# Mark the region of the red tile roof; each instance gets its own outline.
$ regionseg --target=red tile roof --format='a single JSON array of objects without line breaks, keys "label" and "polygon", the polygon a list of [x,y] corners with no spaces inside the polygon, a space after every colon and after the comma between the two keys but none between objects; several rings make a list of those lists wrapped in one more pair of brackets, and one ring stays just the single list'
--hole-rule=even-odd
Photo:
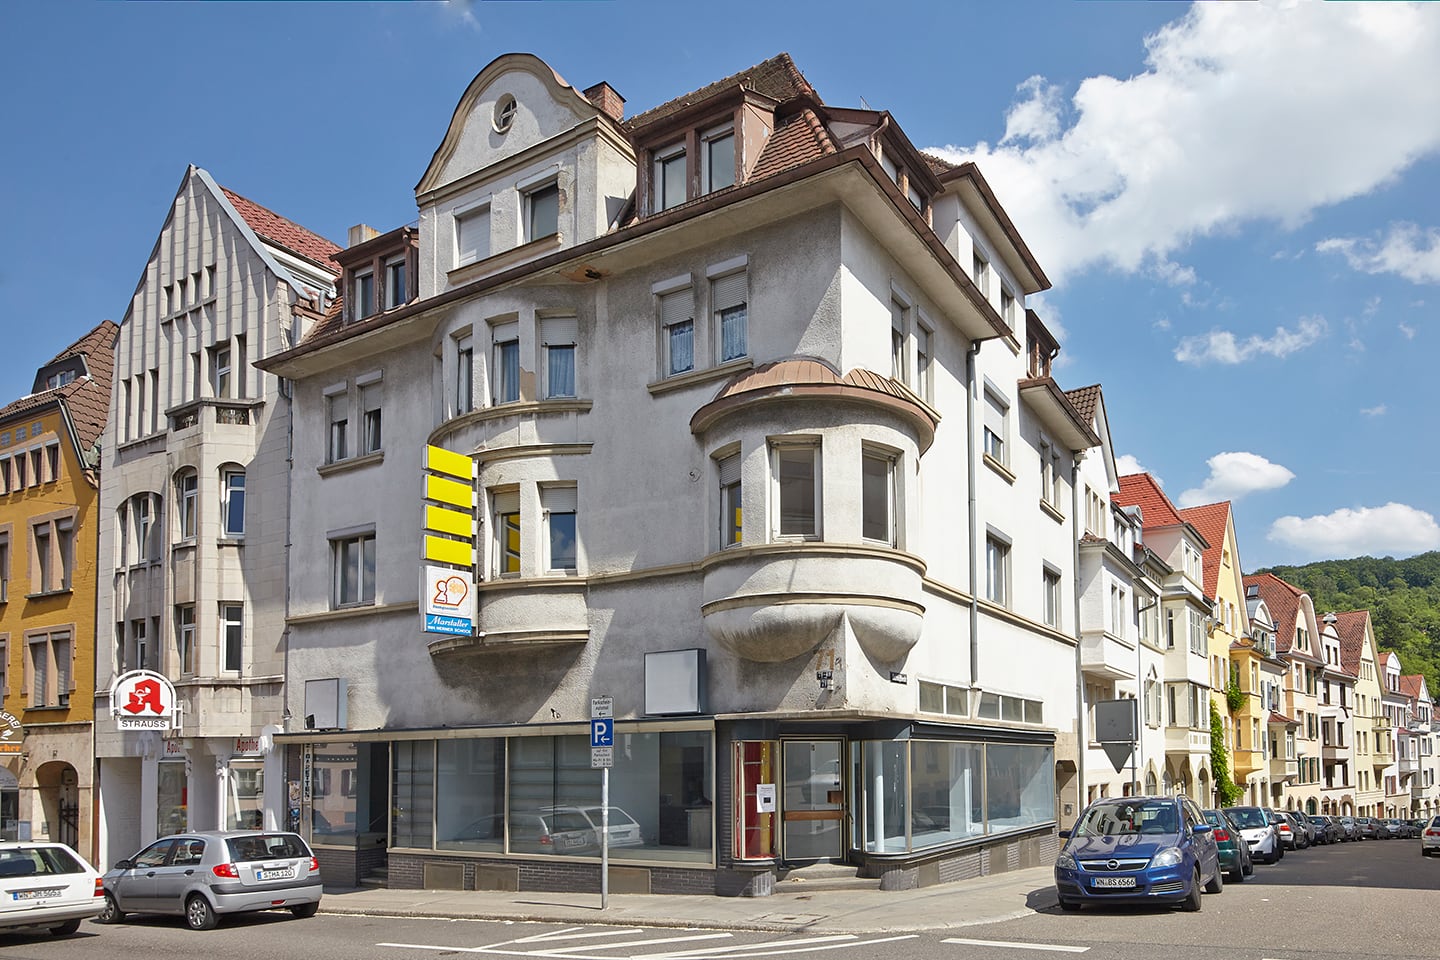
[{"label": "red tile roof", "polygon": [[800,72],[787,52],[783,52],[774,57],[634,116],[624,122],[625,128],[633,134],[640,129],[674,114],[693,104],[701,102],[726,90],[740,87],[757,92],[778,102],[783,102],[801,95],[807,95],[819,101],[819,96]]},{"label": "red tile roof", "polygon": [[1121,506],[1141,506],[1143,527],[1171,526],[1183,522],[1177,510],[1151,474],[1143,473],[1119,477],[1119,492],[1112,499]]},{"label": "red tile roof", "polygon": [[1423,675],[1417,674],[1413,675],[1401,675],[1399,679],[1400,692],[1414,700],[1420,699],[1423,693],[1424,681]]},{"label": "red tile roof", "polygon": [[[1226,531],[1231,511],[1230,501],[1215,503],[1179,510],[1180,517],[1196,528],[1209,545],[1203,553],[1203,587],[1205,596],[1216,598],[1221,563],[1226,542]],[[1238,557],[1231,556],[1231,563],[1238,563]]]},{"label": "red tile roof", "polygon": [[1258,588],[1258,596],[1266,605],[1274,621],[1277,634],[1277,652],[1286,653],[1291,651],[1301,607],[1301,599],[1306,593],[1271,573],[1244,576],[1243,582],[1247,589],[1253,586]]},{"label": "red tile roof", "polygon": [[1336,612],[1335,628],[1340,641],[1341,666],[1347,674],[1358,677],[1370,620],[1369,610]]},{"label": "red tile roof", "polygon": [[837,146],[814,110],[807,107],[796,116],[777,128],[763,149],[750,176],[752,180],[770,176],[805,162],[838,152]]},{"label": "red tile roof", "polygon": [[1275,711],[1270,711],[1268,722],[1290,725],[1291,724],[1298,724],[1298,721]]},{"label": "red tile roof", "polygon": [[108,420],[110,395],[114,361],[114,346],[119,327],[112,321],[106,320],[53,357],[46,365],[76,355],[84,356],[89,375],[58,388],[44,390],[21,398],[0,409],[0,422],[21,416],[58,400],[67,408],[76,432],[76,443],[81,451],[87,451],[98,442]]},{"label": "red tile roof", "polygon": [[222,186],[221,190],[254,232],[264,239],[314,262],[338,276],[342,271],[332,258],[341,248],[325,238]]},{"label": "red tile roof", "polygon": [[1086,423],[1093,423],[1095,414],[1101,395],[1101,384],[1096,384],[1064,392],[1066,396]]}]

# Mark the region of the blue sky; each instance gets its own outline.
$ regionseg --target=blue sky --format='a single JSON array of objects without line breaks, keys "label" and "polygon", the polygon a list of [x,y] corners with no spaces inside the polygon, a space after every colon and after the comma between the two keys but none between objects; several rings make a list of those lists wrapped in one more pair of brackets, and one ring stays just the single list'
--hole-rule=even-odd
[{"label": "blue sky", "polygon": [[1440,292],[1440,4],[1076,2],[886,4],[882,27],[874,3],[731,3],[704,19],[688,3],[610,2],[223,4],[20,3],[7,8],[0,191],[7,228],[0,239],[1,399],[26,394],[35,368],[102,318],[120,319],[188,162],[207,168],[220,183],[340,243],[355,222],[387,229],[416,219],[413,190],[469,80],[499,53],[533,51],[579,89],[606,79],[634,114],[786,50],[829,104],[889,109],[917,147],[977,161],[1055,284],[1035,307],[1065,341],[1057,376],[1066,389],[1103,382],[1117,454],[1155,474],[1181,504],[1234,499],[1243,566],[1440,549],[1440,435],[1433,389]]}]

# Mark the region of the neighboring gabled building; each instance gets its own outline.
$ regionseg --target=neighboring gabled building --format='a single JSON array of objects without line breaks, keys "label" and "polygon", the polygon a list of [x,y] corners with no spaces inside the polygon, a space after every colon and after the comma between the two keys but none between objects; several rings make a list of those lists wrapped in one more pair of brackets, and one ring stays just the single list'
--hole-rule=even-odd
[{"label": "neighboring gabled building", "polygon": [[[99,556],[103,570],[98,601],[96,760],[101,779],[99,864],[113,863],[156,837],[176,830],[283,825],[288,778],[270,737],[284,728],[285,578],[290,530],[287,465],[291,447],[288,386],[255,368],[255,361],[296,344],[327,310],[340,269],[333,259],[336,245],[220,185],[193,165],[186,170],[119,328],[110,424],[101,455]],[[136,669],[158,673],[175,688],[180,713],[177,728],[165,732],[121,730],[110,714],[109,690],[113,680]]]},{"label": "neighboring gabled building", "polygon": [[1369,610],[1328,613],[1326,619],[1333,616],[1340,642],[1341,664],[1346,673],[1355,678],[1353,715],[1356,785],[1355,798],[1358,815],[1382,817],[1385,798],[1383,772],[1392,762],[1393,752],[1379,745],[1386,742],[1378,652]]},{"label": "neighboring gabled building", "polygon": [[1406,730],[1414,747],[1415,771],[1410,779],[1411,787],[1410,809],[1413,816],[1429,818],[1440,814],[1440,733],[1435,724],[1435,703],[1430,694],[1424,675],[1419,674],[1407,675],[1400,676],[1400,688],[1408,698],[1406,715],[1397,728]]},{"label": "neighboring gabled building", "polygon": [[1355,752],[1355,688],[1358,677],[1358,649],[1353,658],[1355,666],[1347,670],[1342,659],[1340,636],[1337,627],[1338,617],[1332,612],[1321,616],[1319,624],[1318,650],[1323,661],[1317,687],[1321,722],[1321,748],[1322,770],[1321,813],[1329,815],[1364,815],[1357,802],[1358,764]]},{"label": "neighboring gabled building", "polygon": [[[1099,439],[1025,343],[1044,329],[1023,302],[1049,283],[974,165],[952,166],[917,152],[888,113],[826,106],[785,54],[626,120],[619,95],[603,82],[580,93],[535,56],[511,53],[492,62],[472,81],[418,186],[418,301],[368,317],[335,309],[304,342],[261,363],[296,384],[293,550],[290,566],[288,745],[293,769],[310,770],[300,820],[331,878],[357,878],[386,860],[392,885],[593,888],[597,865],[593,843],[558,850],[541,835],[599,803],[601,783],[586,740],[593,699],[614,700],[612,803],[625,828],[611,855],[646,890],[767,893],[783,864],[843,860],[894,888],[979,872],[988,857],[1043,863],[1082,802],[1073,555],[1083,508],[1074,495],[1074,459]],[[335,446],[336,402],[383,382],[384,447],[360,457]],[[446,635],[422,632],[419,602],[449,603],[473,573],[474,627]],[[461,482],[430,487],[463,509],[423,513],[416,482],[428,442]],[[454,569],[417,595],[417,556]],[[314,711],[306,690],[339,692],[343,710]]]},{"label": "neighboring gabled building", "polygon": [[38,369],[30,393],[0,408],[0,821],[3,840],[46,839],[65,842],[89,857],[94,852],[94,782],[93,737],[95,602],[99,565],[96,560],[99,447],[107,422],[116,325],[107,319]]}]

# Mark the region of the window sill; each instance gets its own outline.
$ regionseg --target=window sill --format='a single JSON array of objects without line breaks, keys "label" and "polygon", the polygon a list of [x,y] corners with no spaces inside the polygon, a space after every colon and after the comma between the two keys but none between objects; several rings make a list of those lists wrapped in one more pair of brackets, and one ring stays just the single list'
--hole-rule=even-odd
[{"label": "window sill", "polygon": [[27,706],[22,708],[26,714],[45,712],[65,712],[70,709],[70,705],[66,704],[53,705],[49,704],[45,705]]},{"label": "window sill", "polygon": [[67,595],[73,592],[73,588],[63,588],[61,589],[25,594],[25,600],[40,600],[54,597]]},{"label": "window sill", "polygon": [[1041,500],[1039,504],[1042,512],[1058,523],[1063,523],[1065,519],[1064,515],[1056,508],[1046,501]]},{"label": "window sill", "polygon": [[322,478],[384,462],[384,450],[378,450],[373,452],[320,465],[316,468],[317,472]]},{"label": "window sill", "polygon": [[239,547],[244,545],[244,539],[239,537],[229,537],[227,538],[219,538],[216,542],[217,546],[222,547]]},{"label": "window sill", "polygon": [[168,428],[139,437],[130,439],[118,444],[117,448],[117,452],[125,452],[129,450],[145,446],[158,439],[164,438],[168,433]]},{"label": "window sill", "polygon": [[701,370],[693,370],[667,377],[647,384],[647,388],[651,394],[657,396],[668,392],[727,378],[741,371],[753,369],[754,359],[749,356]]},{"label": "window sill", "polygon": [[445,436],[467,425],[512,416],[537,416],[571,413],[589,413],[594,403],[588,399],[567,399],[528,401],[524,400],[483,407],[458,414],[443,423],[432,432],[428,441],[434,443]]},{"label": "window sill", "polygon": [[1016,476],[1003,464],[988,453],[984,453],[983,458],[984,464],[1008,483],[1013,486],[1016,481]]},{"label": "window sill", "polygon": [[187,537],[171,545],[171,555],[194,551],[197,547],[197,540],[193,537]]}]

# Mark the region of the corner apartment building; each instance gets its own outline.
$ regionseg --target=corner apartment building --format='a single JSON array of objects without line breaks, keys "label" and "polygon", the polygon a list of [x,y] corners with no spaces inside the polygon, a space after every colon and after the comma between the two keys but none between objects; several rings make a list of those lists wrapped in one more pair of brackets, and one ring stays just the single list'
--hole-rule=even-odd
[{"label": "corner apartment building", "polygon": [[[100,778],[100,863],[112,863],[157,836],[176,830],[278,825],[287,800],[272,738],[284,723],[286,547],[290,521],[287,461],[291,450],[289,398],[278,378],[260,373],[254,362],[295,344],[327,308],[339,269],[330,258],[336,246],[215,182],[207,171],[190,166],[182,179],[119,328],[109,423],[101,453],[98,619],[95,756]],[[117,678],[136,670],[148,671],[173,687],[178,714],[170,730],[121,730],[112,714],[108,689]]]},{"label": "corner apartment building", "polygon": [[[1078,814],[1080,796],[1075,575],[1076,457],[1099,439],[1049,373],[1054,343],[1024,301],[1049,283],[979,172],[919,154],[889,113],[827,106],[785,54],[627,119],[620,95],[603,82],[579,92],[535,56],[511,53],[477,74],[417,187],[416,300],[366,315],[347,306],[263,368],[295,382],[294,544],[290,568],[289,714],[287,775],[301,801],[301,822],[331,876],[360,877],[384,863],[392,886],[594,889],[599,862],[585,827],[601,797],[586,726],[596,700],[613,703],[612,879],[632,890],[766,894],[787,864],[843,862],[895,889],[985,872],[994,858],[1039,863],[1055,851],[1055,823]],[[450,635],[422,631],[421,603],[448,603],[473,590],[473,625]],[[461,478],[446,490],[459,511],[423,499],[419,481],[428,455]],[[452,574],[416,590],[427,550],[450,557]],[[360,274],[343,253],[347,301]]]},{"label": "corner apartment building", "polygon": [[1368,610],[1327,613],[1324,620],[1333,622],[1340,640],[1341,666],[1354,679],[1353,744],[1357,813],[1364,816],[1382,816],[1385,802],[1384,770],[1392,764],[1393,752],[1389,745],[1384,720],[1378,650]]},{"label": "corner apartment building", "polygon": [[1355,666],[1347,668],[1342,657],[1336,614],[1327,613],[1321,617],[1318,648],[1324,662],[1318,680],[1322,770],[1321,813],[1329,815],[1366,815],[1357,802],[1358,760],[1355,754],[1355,700],[1358,675],[1358,651],[1350,658]]},{"label": "corner apartment building", "polygon": [[116,324],[104,321],[37,370],[30,393],[0,408],[0,840],[47,839],[66,843],[88,856],[93,855],[93,735],[95,602],[97,581],[96,526],[99,515],[99,448],[108,412]]},{"label": "corner apartment building", "polygon": [[1403,729],[1411,747],[1410,755],[1414,771],[1410,777],[1410,809],[1413,816],[1433,817],[1440,814],[1440,752],[1437,748],[1437,733],[1434,716],[1435,704],[1423,675],[1413,674],[1400,676],[1400,688],[1408,697],[1405,716],[1397,726],[1397,732]]}]

